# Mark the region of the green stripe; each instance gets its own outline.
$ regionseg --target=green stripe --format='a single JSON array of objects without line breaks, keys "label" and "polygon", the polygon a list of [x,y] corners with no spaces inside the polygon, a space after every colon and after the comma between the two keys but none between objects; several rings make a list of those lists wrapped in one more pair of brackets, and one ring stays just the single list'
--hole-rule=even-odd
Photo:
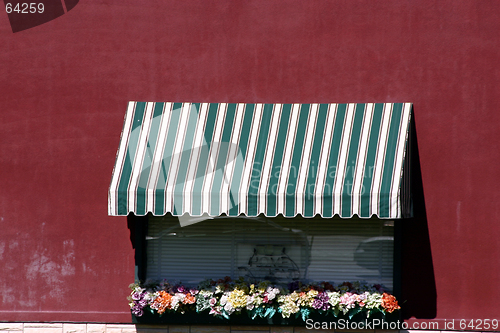
[{"label": "green stripe", "polygon": [[276,216],[277,212],[277,199],[276,197],[278,189],[279,176],[281,173],[281,168],[286,140],[287,134],[289,130],[289,122],[292,104],[283,104],[278,132],[276,141],[272,167],[270,171],[270,176],[267,195],[267,216]]},{"label": "green stripe", "polygon": [[229,161],[227,161],[228,153],[230,147],[231,135],[233,128],[233,124],[235,119],[236,111],[236,104],[228,104],[227,109],[221,141],[219,148],[219,153],[217,157],[216,168],[213,183],[211,195],[211,215],[220,215],[220,196],[223,182],[224,172],[226,166]]},{"label": "green stripe", "polygon": [[130,177],[132,172],[133,163],[137,149],[140,133],[141,126],[143,121],[146,103],[142,102],[137,102],[135,107],[129,139],[123,165],[117,192],[118,200],[118,215],[128,215],[128,208],[133,211],[135,207],[128,207],[128,189],[130,181]]},{"label": "green stripe", "polygon": [[296,200],[296,190],[298,175],[300,168],[305,135],[307,128],[307,124],[310,107],[310,104],[302,104],[299,117],[298,125],[295,137],[295,143],[293,148],[292,163],[291,161],[290,171],[288,178],[287,186],[285,190],[286,195],[285,200],[285,212],[286,216],[295,216]]},{"label": "green stripe", "polygon": [[173,196],[174,205],[173,206],[173,215],[182,215],[182,209],[184,193],[184,186],[191,156],[195,134],[196,126],[198,118],[200,103],[193,103],[190,108],[188,121],[185,130],[186,131],[184,143],[180,158],[177,179],[175,185]]},{"label": "green stripe", "polygon": [[161,116],[163,112],[164,103],[155,103],[153,111],[153,116],[151,124],[145,152],[144,160],[141,172],[139,176],[140,177],[138,182],[136,206],[136,215],[146,215],[146,190],[150,173],[151,174],[154,151],[158,137],[159,129],[161,122]]},{"label": "green stripe", "polygon": [[365,164],[365,172],[363,176],[362,190],[363,194],[360,199],[360,217],[370,217],[372,209],[370,209],[371,201],[371,190],[374,174],[375,162],[382,120],[383,114],[384,104],[378,102],[374,107],[372,118],[372,123],[368,139],[367,154]]},{"label": "green stripe", "polygon": [[[257,140],[257,143],[254,160],[251,172],[250,182],[248,192],[248,198],[247,207],[248,215],[253,216],[257,216],[258,193],[260,182],[262,175],[262,170],[265,153],[269,143],[268,141],[269,129],[273,113],[273,104],[264,104],[261,124]],[[273,149],[273,147],[269,147],[269,149]]]},{"label": "green stripe", "polygon": [[304,214],[306,217],[310,217],[314,216],[315,186],[318,172],[318,168],[323,141],[328,112],[328,104],[320,104],[316,121],[314,138],[311,150],[311,156],[309,165],[305,191]]},{"label": "green stripe", "polygon": [[393,111],[391,119],[390,128],[387,145],[386,153],[384,161],[384,166],[380,194],[379,217],[390,217],[390,205],[392,174],[393,176],[394,170],[395,155],[399,136],[402,113],[402,103],[395,103],[393,107]]},{"label": "green stripe", "polygon": [[[165,146],[163,150],[159,175],[155,192],[155,215],[164,215],[166,212],[164,208],[165,198],[165,193],[166,181],[168,177],[168,173],[170,172],[170,165],[175,142],[177,134],[177,129],[182,109],[182,103],[174,103],[169,123],[169,126],[166,138]],[[166,112],[170,112],[170,110],[166,110]]]},{"label": "green stripe", "polygon": [[[327,173],[323,193],[323,217],[333,217],[333,194],[335,177],[337,173],[337,167],[340,149],[340,146],[342,135],[344,128],[344,122],[347,104],[338,104],[337,113],[334,126],[330,151],[330,157],[328,162]],[[333,110],[329,111],[333,113]]]},{"label": "green stripe", "polygon": [[204,130],[204,136],[206,144],[202,147],[198,163],[196,175],[196,180],[195,178],[193,188],[192,209],[193,215],[201,215],[202,205],[202,195],[203,185],[207,168],[211,145],[215,129],[216,121],[218,110],[219,104],[215,103],[210,103],[209,105],[208,114]]},{"label": "green stripe", "polygon": [[364,115],[365,109],[365,104],[356,104],[356,108],[353,122],[349,147],[346,164],[346,171],[344,174],[344,179],[342,188],[341,203],[341,217],[351,217],[352,195],[352,191],[354,179],[354,173],[358,160],[357,160]]},{"label": "green stripe", "polygon": [[243,170],[243,164],[246,158],[249,137],[252,124],[253,114],[255,110],[255,104],[246,104],[245,111],[239,143],[239,152],[240,156],[236,158],[234,169],[233,177],[232,181],[229,195],[232,206],[229,210],[229,216],[237,216],[239,209],[239,199],[238,199],[242,174]]}]

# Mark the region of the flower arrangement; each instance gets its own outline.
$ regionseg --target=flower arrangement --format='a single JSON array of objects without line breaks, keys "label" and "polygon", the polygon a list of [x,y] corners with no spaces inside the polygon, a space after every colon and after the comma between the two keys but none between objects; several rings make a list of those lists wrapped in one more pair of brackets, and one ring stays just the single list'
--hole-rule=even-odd
[{"label": "flower arrangement", "polygon": [[337,317],[341,314],[346,315],[352,318],[355,314],[363,312],[369,317],[376,313],[388,314],[400,309],[395,297],[387,292],[379,285],[368,286],[359,282],[345,282],[336,286],[326,282],[315,284],[303,284],[299,282],[294,282],[286,286],[275,285],[268,281],[263,281],[257,284],[250,283],[242,278],[234,281],[227,277],[219,280],[206,280],[202,282],[195,288],[188,288],[179,284],[171,284],[166,281],[158,283],[147,283],[143,285],[136,283],[130,285],[131,291],[129,298],[129,304],[134,315],[140,317],[147,311],[161,315],[165,313],[207,312],[214,316],[229,319],[231,315],[246,312],[253,320],[257,317],[266,318],[271,318],[278,313],[284,318],[300,317],[305,321],[311,313],[332,314]]}]

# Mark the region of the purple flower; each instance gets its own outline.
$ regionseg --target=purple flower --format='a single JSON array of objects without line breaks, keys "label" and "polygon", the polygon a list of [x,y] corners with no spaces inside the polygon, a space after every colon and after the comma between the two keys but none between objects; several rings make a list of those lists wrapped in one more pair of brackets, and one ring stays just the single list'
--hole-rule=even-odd
[{"label": "purple flower", "polygon": [[324,292],[322,292],[318,294],[313,301],[312,306],[314,309],[323,310],[325,311],[329,309],[330,305],[329,303],[329,299],[328,295]]},{"label": "purple flower", "polygon": [[136,301],[141,299],[143,295],[143,294],[138,292],[134,292],[131,296],[132,300]]},{"label": "purple flower", "polygon": [[182,285],[178,286],[177,287],[177,292],[181,293],[185,293],[186,292],[186,288]]},{"label": "purple flower", "polygon": [[135,316],[140,317],[144,314],[142,313],[144,313],[142,308],[135,306],[132,308],[132,312]]}]

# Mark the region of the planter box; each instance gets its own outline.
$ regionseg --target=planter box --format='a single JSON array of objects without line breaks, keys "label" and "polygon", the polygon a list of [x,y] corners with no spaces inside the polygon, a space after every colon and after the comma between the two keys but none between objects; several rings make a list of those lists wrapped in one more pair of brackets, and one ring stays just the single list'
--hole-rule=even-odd
[{"label": "planter box", "polygon": [[[266,318],[256,317],[254,320],[245,313],[231,315],[230,319],[216,317],[205,312],[197,313],[194,311],[183,314],[171,312],[167,312],[162,315],[154,314],[146,311],[143,316],[139,317],[132,314],[132,319],[133,323],[146,324],[164,324],[187,325],[205,325],[209,324],[216,325],[249,325],[254,326],[259,325],[268,326],[272,325],[279,326],[306,326],[306,322],[301,319],[303,318],[293,316],[289,318],[283,318],[280,314],[276,314],[271,318]],[[351,318],[347,315],[340,314],[337,318],[331,314],[327,315],[318,313],[313,313],[308,316],[314,322],[335,322],[339,325],[345,325],[347,321],[350,323],[371,323],[376,322],[395,323],[400,321],[400,316],[399,311],[396,311],[385,315],[381,313],[374,314],[367,318],[365,313],[358,313]]]}]

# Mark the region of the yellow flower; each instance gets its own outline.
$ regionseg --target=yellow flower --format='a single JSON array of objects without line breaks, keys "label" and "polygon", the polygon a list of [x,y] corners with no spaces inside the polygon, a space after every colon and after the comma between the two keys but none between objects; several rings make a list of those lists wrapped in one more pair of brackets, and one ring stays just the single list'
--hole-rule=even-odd
[{"label": "yellow flower", "polygon": [[308,297],[312,297],[313,298],[317,296],[318,295],[318,291],[313,289],[311,289],[307,294]]}]

